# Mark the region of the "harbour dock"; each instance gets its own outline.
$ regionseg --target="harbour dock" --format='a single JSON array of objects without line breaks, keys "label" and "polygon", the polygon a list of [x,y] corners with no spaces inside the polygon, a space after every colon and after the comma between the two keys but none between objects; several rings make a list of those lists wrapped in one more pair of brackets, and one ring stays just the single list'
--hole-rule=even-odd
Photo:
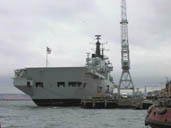
[{"label": "harbour dock", "polygon": [[129,109],[146,109],[149,108],[144,105],[144,100],[141,98],[136,98],[138,97],[133,98],[123,99],[118,99],[106,97],[90,97],[88,98],[83,98],[81,101],[81,106],[82,108],[93,109],[112,109],[116,108]]},{"label": "harbour dock", "polygon": [[112,98],[100,97],[93,97],[91,98],[83,98],[81,101],[81,107],[84,108],[92,108],[93,110],[93,108],[97,109],[104,108],[117,108],[118,106],[118,100]]}]

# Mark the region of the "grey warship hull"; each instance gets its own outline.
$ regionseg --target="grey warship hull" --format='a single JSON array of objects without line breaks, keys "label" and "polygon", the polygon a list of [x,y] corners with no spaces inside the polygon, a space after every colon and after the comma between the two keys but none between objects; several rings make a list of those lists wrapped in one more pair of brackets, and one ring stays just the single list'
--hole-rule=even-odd
[{"label": "grey warship hull", "polygon": [[80,105],[81,98],[88,97],[92,97],[96,96],[98,87],[102,85],[103,91],[102,92],[105,96],[105,89],[106,91],[109,87],[112,88],[113,86],[111,82],[100,78],[98,75],[93,74],[85,67],[61,67],[63,68],[57,67],[59,68],[29,68],[17,70],[16,73],[17,76],[14,79],[14,83],[15,87],[16,87],[31,97],[34,102],[39,106],[76,106]]}]

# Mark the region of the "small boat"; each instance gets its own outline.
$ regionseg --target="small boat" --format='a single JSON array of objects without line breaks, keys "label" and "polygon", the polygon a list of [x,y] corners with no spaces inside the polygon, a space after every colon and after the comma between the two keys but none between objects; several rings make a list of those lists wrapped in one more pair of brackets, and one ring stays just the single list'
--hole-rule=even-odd
[{"label": "small boat", "polygon": [[171,81],[167,81],[166,83],[166,87],[162,90],[161,91],[161,97],[156,103],[149,107],[148,111],[147,111],[148,113],[145,119],[145,125],[148,125],[152,127],[153,128],[171,128]]},{"label": "small boat", "polygon": [[165,99],[161,101],[157,104],[153,105],[148,109],[148,113],[145,119],[145,125],[148,125],[152,127],[153,128],[171,128],[171,106],[170,102],[171,104],[171,100]]}]

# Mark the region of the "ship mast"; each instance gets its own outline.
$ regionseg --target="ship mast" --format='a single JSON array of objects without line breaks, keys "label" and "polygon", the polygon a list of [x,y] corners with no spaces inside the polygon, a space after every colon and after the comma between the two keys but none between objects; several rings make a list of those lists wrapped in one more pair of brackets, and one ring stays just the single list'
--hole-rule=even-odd
[{"label": "ship mast", "polygon": [[97,41],[96,44],[96,57],[100,57],[101,59],[101,51],[100,53],[101,49],[100,51],[100,45],[101,45],[99,41],[101,38],[100,39],[101,35],[95,35]]},{"label": "ship mast", "polygon": [[121,11],[121,23],[120,21],[121,27],[121,56],[122,72],[121,77],[119,83],[118,92],[120,96],[120,90],[127,90],[131,89],[133,92],[134,94],[134,86],[131,76],[130,71],[129,73],[130,67],[130,62],[129,51],[128,34],[128,28],[127,13],[126,4],[126,0],[122,0]]}]

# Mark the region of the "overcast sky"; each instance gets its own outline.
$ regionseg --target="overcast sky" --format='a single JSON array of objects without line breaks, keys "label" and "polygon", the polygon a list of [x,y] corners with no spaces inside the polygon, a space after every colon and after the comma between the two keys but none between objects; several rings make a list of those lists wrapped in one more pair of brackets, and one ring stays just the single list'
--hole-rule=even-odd
[{"label": "overcast sky", "polygon": [[[45,66],[46,45],[52,49],[52,53],[49,57],[49,66],[57,67],[60,66],[84,66],[86,54],[88,52],[94,52],[90,49],[96,47],[90,43],[95,42],[94,34],[102,34],[102,42],[108,42],[106,48],[110,50],[105,53],[109,57],[114,66],[113,77],[117,84],[121,74],[121,61],[120,26],[120,17],[121,13],[120,6],[121,0],[43,0],[1,0],[0,3],[0,92],[8,92],[15,93],[19,91],[13,87],[12,78],[14,75],[14,70],[19,68],[32,67],[41,67]],[[159,86],[166,80],[165,77],[171,78],[171,18],[171,0],[127,0],[129,28],[129,37],[131,66],[131,73],[136,87],[153,86]]]}]

